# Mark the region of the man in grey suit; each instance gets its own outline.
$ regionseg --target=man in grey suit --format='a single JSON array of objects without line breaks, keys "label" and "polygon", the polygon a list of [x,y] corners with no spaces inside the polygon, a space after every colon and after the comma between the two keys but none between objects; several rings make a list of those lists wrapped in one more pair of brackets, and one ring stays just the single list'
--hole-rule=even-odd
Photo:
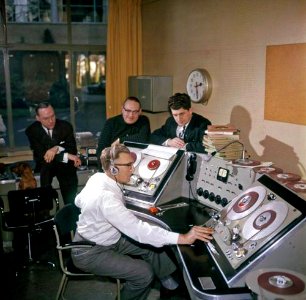
[{"label": "man in grey suit", "polygon": [[151,137],[151,143],[159,145],[168,146],[195,152],[204,153],[205,151],[203,144],[203,136],[208,125],[212,125],[210,121],[202,116],[192,112],[190,97],[184,93],[177,93],[168,99],[168,108],[171,115],[162,127],[152,132]]}]

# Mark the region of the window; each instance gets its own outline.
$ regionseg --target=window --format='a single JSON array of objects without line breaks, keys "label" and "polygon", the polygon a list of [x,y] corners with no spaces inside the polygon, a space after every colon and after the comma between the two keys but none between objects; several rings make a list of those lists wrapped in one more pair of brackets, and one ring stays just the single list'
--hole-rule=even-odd
[{"label": "window", "polygon": [[[66,0],[59,1],[57,0],[6,0],[6,13],[8,22],[23,23],[36,23],[41,22],[46,23],[50,22],[55,23],[66,23],[68,19],[69,9]],[[89,23],[93,22],[96,23],[105,21],[105,17],[107,9],[106,1],[98,0],[70,0],[70,9],[71,21],[76,23],[85,22]]]},{"label": "window", "polygon": [[[49,101],[54,106],[57,117],[72,122],[76,132],[91,132],[96,139],[105,119],[105,104],[106,24],[100,22],[102,17],[98,18],[98,24],[93,18],[90,25],[83,20],[81,24],[71,26],[71,35],[69,39],[67,24],[49,24],[47,29],[41,22],[42,11],[51,10],[55,0],[50,1],[6,0],[7,20],[13,23],[7,22],[7,41],[5,40],[6,32],[0,33],[0,150],[10,151],[24,148],[28,150],[28,140],[24,133],[26,127],[35,120],[35,104],[42,101]],[[105,16],[107,1],[90,0],[85,2],[87,6]],[[56,6],[58,14],[64,16],[66,9],[64,0],[62,6]],[[34,17],[34,3],[40,3],[38,17]],[[75,1],[71,0],[71,13],[74,5],[82,5],[83,1]],[[1,118],[6,129],[6,132],[1,132]],[[17,12],[17,4],[21,6]],[[95,34],[88,35],[88,31]],[[45,1],[46,6],[42,6]]]}]

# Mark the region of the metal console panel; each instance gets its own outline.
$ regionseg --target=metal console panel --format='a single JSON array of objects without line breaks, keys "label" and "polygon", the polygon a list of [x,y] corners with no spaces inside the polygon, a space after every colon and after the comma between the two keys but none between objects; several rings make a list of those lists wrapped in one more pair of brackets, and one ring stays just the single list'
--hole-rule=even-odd
[{"label": "metal console panel", "polygon": [[306,235],[306,202],[296,194],[267,175],[263,175],[248,189],[233,199],[223,210],[212,217],[205,225],[215,227],[214,239],[207,248],[224,279],[229,287],[241,287],[245,285],[245,275],[251,271],[257,270],[261,268],[282,268],[306,274],[306,262],[305,258],[306,248],[306,244],[304,240]]},{"label": "metal console panel", "polygon": [[[135,156],[134,172],[129,183],[124,186],[124,193],[126,202],[135,206],[146,208],[148,208],[159,204],[168,202],[181,195],[182,172],[179,171],[181,163],[184,158],[184,150],[175,150],[172,154],[167,157],[161,157],[168,151],[167,147],[126,142],[126,145]],[[171,188],[171,194],[169,197],[165,197],[165,192]]]},{"label": "metal console panel", "polygon": [[216,210],[220,211],[234,198],[249,187],[255,181],[256,173],[250,168],[231,165],[228,161],[214,157],[211,158],[210,161],[206,162],[204,154],[198,154],[201,160],[197,183],[197,200],[201,203]]}]

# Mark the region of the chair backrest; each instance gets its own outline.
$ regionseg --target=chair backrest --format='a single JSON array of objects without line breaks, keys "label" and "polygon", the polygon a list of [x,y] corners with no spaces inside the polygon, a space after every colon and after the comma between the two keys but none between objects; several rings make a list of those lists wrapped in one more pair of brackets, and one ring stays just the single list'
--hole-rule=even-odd
[{"label": "chair backrest", "polygon": [[50,186],[40,187],[32,189],[20,190],[13,190],[8,192],[8,199],[10,219],[10,226],[19,226],[35,224],[43,221],[50,217],[50,211],[54,209],[57,210],[58,208],[58,195],[57,191]]},{"label": "chair backrest", "polygon": [[56,228],[56,229],[58,236],[58,244],[61,245],[71,242],[77,226],[78,217],[80,213],[80,211],[78,207],[77,207],[73,204],[67,204],[59,210],[55,215],[54,217],[54,221]]}]

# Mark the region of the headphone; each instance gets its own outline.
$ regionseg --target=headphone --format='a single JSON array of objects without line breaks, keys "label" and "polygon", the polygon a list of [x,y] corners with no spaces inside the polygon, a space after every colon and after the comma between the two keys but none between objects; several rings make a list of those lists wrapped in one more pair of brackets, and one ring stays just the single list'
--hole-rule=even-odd
[{"label": "headphone", "polygon": [[113,146],[112,148],[111,146],[110,153],[110,165],[109,170],[111,174],[111,175],[115,176],[118,175],[119,171],[120,170],[116,167],[114,162],[115,158],[115,147],[117,146]]}]

